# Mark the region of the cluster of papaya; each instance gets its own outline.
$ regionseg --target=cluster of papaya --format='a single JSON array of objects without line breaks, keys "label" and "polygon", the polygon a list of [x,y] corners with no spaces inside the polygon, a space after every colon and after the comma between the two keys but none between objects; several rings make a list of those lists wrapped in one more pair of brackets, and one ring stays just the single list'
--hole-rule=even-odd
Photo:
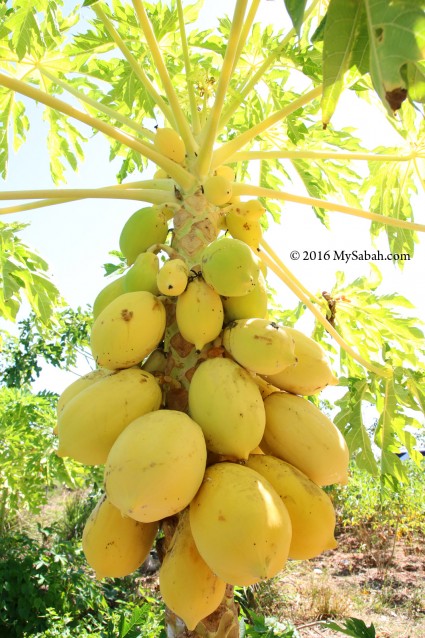
[{"label": "cluster of papaya", "polygon": [[[163,520],[178,515],[178,523],[160,569],[160,589],[166,605],[183,619],[190,630],[220,605],[227,583],[246,586],[276,575],[289,559],[308,559],[334,547],[335,512],[323,486],[347,481],[348,449],[338,429],[307,397],[336,382],[322,347],[298,330],[278,325],[268,319],[265,275],[253,246],[242,238],[221,236],[204,247],[199,264],[189,264],[177,254],[160,265],[157,253],[168,237],[169,210],[166,205],[144,208],[130,217],[123,229],[119,243],[130,269],[96,297],[90,346],[99,369],[73,382],[58,399],[58,454],[91,465],[104,465],[104,495],[87,521],[83,535],[83,549],[98,578],[124,576],[136,570],[147,556]],[[168,328],[164,300],[175,302],[175,319],[179,333],[200,354],[188,388],[187,412],[167,408],[161,384],[163,352],[156,367],[156,355]],[[262,207],[254,202],[239,202],[234,215],[255,217]],[[231,195],[218,200],[217,189],[208,190],[214,174],[203,191],[218,206],[226,206]],[[218,190],[231,182],[225,175]]]}]

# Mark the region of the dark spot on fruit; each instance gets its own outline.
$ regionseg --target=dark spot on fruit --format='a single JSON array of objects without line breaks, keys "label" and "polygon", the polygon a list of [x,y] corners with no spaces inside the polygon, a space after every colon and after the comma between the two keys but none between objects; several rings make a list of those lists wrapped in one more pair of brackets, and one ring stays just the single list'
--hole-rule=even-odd
[{"label": "dark spot on fruit", "polygon": [[129,322],[132,318],[133,316],[133,312],[127,309],[123,309],[121,312],[121,318],[125,321]]}]

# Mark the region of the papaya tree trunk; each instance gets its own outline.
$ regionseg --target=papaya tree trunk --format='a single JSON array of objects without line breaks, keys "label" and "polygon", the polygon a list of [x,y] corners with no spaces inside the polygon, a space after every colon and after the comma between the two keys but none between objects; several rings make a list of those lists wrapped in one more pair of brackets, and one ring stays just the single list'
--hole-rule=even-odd
[{"label": "papaya tree trunk", "polygon": [[182,620],[175,615],[172,611],[167,608],[165,616],[166,624],[167,638],[239,638],[238,607],[234,600],[233,591],[233,586],[227,584],[225,595],[221,604],[215,611],[200,622],[194,631],[189,631],[185,626]]},{"label": "papaya tree trunk", "polygon": [[[202,250],[218,236],[222,211],[209,203],[200,191],[184,199],[173,220],[173,235],[172,246],[194,271],[193,276],[200,267]],[[175,319],[175,299],[165,299],[167,315],[167,325],[164,343],[164,347],[167,357],[164,379],[164,387],[165,407],[188,412],[188,390],[191,378],[199,362],[206,358],[214,344],[208,344],[201,352],[197,352],[194,346],[186,341],[179,332]],[[199,623],[194,631],[188,630],[182,620],[170,609],[166,608],[165,617],[167,638],[239,638],[238,605],[234,602],[233,586],[227,585],[224,597],[218,608]],[[177,524],[177,516],[163,522],[164,537],[160,547],[159,556],[164,556],[170,543]]]}]

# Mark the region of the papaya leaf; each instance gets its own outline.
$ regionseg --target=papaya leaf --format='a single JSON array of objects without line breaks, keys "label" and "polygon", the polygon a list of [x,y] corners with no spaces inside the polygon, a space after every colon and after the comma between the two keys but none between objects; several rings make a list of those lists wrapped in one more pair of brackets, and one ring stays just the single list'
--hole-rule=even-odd
[{"label": "papaya leaf", "polygon": [[334,423],[341,431],[346,440],[350,453],[354,458],[358,466],[363,469],[374,475],[378,475],[378,466],[372,450],[370,437],[363,420],[363,403],[368,400],[369,387],[366,379],[348,379],[345,383],[350,390],[340,399],[334,404],[341,409],[334,419]]},{"label": "papaya leaf", "polygon": [[322,108],[322,119],[324,126],[328,124],[333,114],[342,91],[349,85],[356,81],[366,70],[364,63],[368,50],[367,31],[363,3],[359,0],[330,0],[324,32],[323,57],[323,83]]},{"label": "papaya leaf", "polygon": [[22,102],[18,101],[13,93],[0,89],[0,173],[3,178],[6,178],[9,153],[9,139],[13,139],[13,147],[16,152],[26,139],[26,135],[29,128],[29,122],[25,112],[25,108]]},{"label": "papaya leaf", "polygon": [[[370,205],[370,210],[375,213],[407,221],[414,221],[414,215],[411,197],[417,193],[417,188],[415,178],[415,166],[413,162],[369,162],[370,174],[368,179],[365,183],[362,190],[371,194]],[[418,241],[417,234],[407,229],[398,228],[377,222],[373,222],[371,226],[371,237],[377,237],[383,233],[387,235],[390,253],[407,256],[395,262],[401,270],[406,262],[413,257],[415,245]],[[384,149],[378,148],[375,152],[384,152]]]},{"label": "papaya leaf", "polygon": [[376,406],[380,414],[377,427],[375,434],[375,442],[381,448],[380,465],[381,475],[385,480],[385,476],[394,477],[400,482],[404,482],[407,476],[404,466],[397,454],[400,447],[400,438],[403,439],[402,431],[405,425],[405,419],[402,413],[399,409],[394,384],[393,378],[384,380],[376,381]]},{"label": "papaya leaf", "polygon": [[[400,108],[412,86],[412,96],[423,98],[422,92],[419,87],[423,81],[423,67],[420,63],[424,60],[425,42],[425,0],[400,0],[389,2],[385,0],[364,0],[368,26],[370,49],[370,73],[375,90],[391,115]],[[414,71],[417,66],[419,72],[418,76]]]},{"label": "papaya leaf", "polygon": [[62,303],[57,288],[52,284],[47,275],[48,267],[45,261],[35,254],[17,237],[17,233],[25,228],[25,224],[5,224],[0,221],[0,317],[14,322],[21,305],[23,297],[27,299],[36,315],[44,324],[49,324],[54,307]]},{"label": "papaya leaf", "polygon": [[46,8],[44,0],[20,0],[19,9],[10,13],[3,26],[11,33],[11,43],[17,55],[19,60],[22,60],[27,53],[31,52],[35,41],[43,47],[43,36],[37,16],[37,11],[42,11]]},{"label": "papaya leaf", "polygon": [[303,23],[305,8],[308,0],[284,0],[286,9],[290,17],[294,27],[298,35],[300,35],[301,28]]}]

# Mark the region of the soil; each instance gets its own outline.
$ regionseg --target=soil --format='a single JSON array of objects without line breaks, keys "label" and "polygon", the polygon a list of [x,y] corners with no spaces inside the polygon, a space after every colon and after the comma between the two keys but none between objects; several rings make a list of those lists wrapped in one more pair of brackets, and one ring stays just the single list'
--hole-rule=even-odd
[{"label": "soil", "polygon": [[323,627],[323,621],[347,617],[361,618],[368,627],[373,623],[377,638],[425,638],[425,537],[419,534],[412,537],[397,538],[395,533],[356,529],[355,533],[346,530],[337,536],[338,548],[309,561],[291,561],[267,593],[266,587],[256,593],[257,604],[261,605],[262,598],[278,593],[278,598],[269,604],[269,611],[276,616],[289,619],[297,627],[301,638],[335,637],[344,635]]}]

